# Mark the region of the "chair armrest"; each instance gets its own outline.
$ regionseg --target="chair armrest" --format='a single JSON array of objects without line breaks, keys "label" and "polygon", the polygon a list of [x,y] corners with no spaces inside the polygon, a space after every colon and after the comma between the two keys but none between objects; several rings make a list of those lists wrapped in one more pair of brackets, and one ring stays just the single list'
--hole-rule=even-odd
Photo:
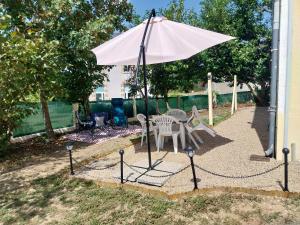
[{"label": "chair armrest", "polygon": [[187,121],[186,123],[190,123],[194,117],[192,115]]}]

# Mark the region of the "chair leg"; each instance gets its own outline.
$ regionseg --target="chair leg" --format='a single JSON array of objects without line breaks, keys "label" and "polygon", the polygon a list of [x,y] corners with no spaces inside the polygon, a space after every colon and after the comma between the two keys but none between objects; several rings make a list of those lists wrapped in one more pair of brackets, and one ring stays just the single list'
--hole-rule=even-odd
[{"label": "chair leg", "polygon": [[157,151],[159,152],[160,151],[160,147],[161,137],[162,136],[158,135],[157,146]]},{"label": "chair leg", "polygon": [[201,144],[205,143],[203,141],[197,133],[196,131],[193,133]]},{"label": "chair leg", "polygon": [[143,130],[141,140],[141,148],[143,146],[143,142],[144,136],[145,134]]},{"label": "chair leg", "polygon": [[198,150],[199,148],[199,146],[191,133],[188,132],[188,134],[190,138],[190,139],[196,147]]},{"label": "chair leg", "polygon": [[156,147],[158,145],[157,140],[157,130],[155,129],[153,130],[155,141]]},{"label": "chair leg", "polygon": [[161,136],[160,142],[160,146],[163,150],[164,146],[165,136]]},{"label": "chair leg", "polygon": [[178,152],[178,135],[172,135],[174,149],[174,153],[177,154]]},{"label": "chair leg", "polygon": [[217,136],[216,135],[216,134],[213,130],[206,126],[202,124],[201,123],[201,128],[211,135],[213,137]]}]

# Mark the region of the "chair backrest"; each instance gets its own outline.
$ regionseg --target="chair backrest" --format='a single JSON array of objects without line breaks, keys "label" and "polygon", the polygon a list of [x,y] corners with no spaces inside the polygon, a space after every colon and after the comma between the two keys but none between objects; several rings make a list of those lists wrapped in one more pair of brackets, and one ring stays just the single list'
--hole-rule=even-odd
[{"label": "chair backrest", "polygon": [[182,110],[178,109],[170,109],[172,110],[168,110],[166,113],[166,115],[174,117],[178,120],[182,120],[186,119],[187,115],[185,114],[187,113]]},{"label": "chair backrest", "polygon": [[93,112],[95,113],[91,113],[91,120],[95,123],[96,123],[96,119],[94,118],[99,117],[103,117],[103,121],[105,125],[107,125],[109,120],[109,116],[108,112]]},{"label": "chair backrest", "polygon": [[142,114],[137,114],[136,119],[137,117],[137,119],[140,123],[143,129],[146,125],[146,116]]},{"label": "chair backrest", "polygon": [[95,123],[96,127],[101,127],[105,126],[104,119],[104,117],[100,117],[96,116],[95,119],[96,125]]},{"label": "chair backrest", "polygon": [[172,109],[169,105],[168,102],[166,102],[167,110],[171,110]]},{"label": "chair backrest", "polygon": [[195,119],[200,120],[201,119],[200,114],[196,106],[194,105],[192,108],[192,114]]},{"label": "chair backrest", "polygon": [[157,125],[159,130],[159,134],[166,135],[172,135],[172,127],[173,123],[179,123],[177,119],[171,116],[165,115],[161,115],[163,116],[158,116],[153,119],[153,120],[156,124]]},{"label": "chair backrest", "polygon": [[[137,117],[137,119],[140,123],[142,127],[142,129],[146,129],[146,116],[142,114],[137,114],[136,119]],[[153,128],[153,124],[150,120],[149,123],[149,127],[151,131]]]}]

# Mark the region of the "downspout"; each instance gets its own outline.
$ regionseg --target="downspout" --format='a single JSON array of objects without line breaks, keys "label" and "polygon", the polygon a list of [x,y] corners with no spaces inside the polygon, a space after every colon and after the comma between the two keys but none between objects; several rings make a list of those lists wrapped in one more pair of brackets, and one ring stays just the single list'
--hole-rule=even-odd
[{"label": "downspout", "polygon": [[286,79],[285,98],[284,118],[284,140],[283,147],[285,148],[289,148],[288,139],[288,135],[289,121],[288,117],[289,109],[290,86],[291,80],[291,65],[292,37],[292,7],[292,0],[288,0],[288,25],[287,44],[287,57],[286,61],[287,65],[286,70]]},{"label": "downspout", "polygon": [[277,88],[278,66],[278,61],[279,39],[279,28],[280,6],[280,0],[273,0],[273,15],[272,36],[272,57],[271,78],[270,92],[269,123],[269,141],[268,148],[265,152],[265,155],[274,157],[275,156],[274,152],[276,125],[277,97]]}]

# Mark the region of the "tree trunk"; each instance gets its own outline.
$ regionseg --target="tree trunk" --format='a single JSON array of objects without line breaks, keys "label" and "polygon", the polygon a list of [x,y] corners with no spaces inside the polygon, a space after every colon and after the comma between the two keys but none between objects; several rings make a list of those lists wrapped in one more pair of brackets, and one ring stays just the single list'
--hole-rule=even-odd
[{"label": "tree trunk", "polygon": [[47,101],[46,97],[43,91],[41,89],[40,94],[40,100],[42,108],[42,112],[43,112],[45,128],[47,136],[50,140],[55,138],[55,136],[52,125],[49,112]]},{"label": "tree trunk", "polygon": [[88,118],[90,114],[90,109],[88,97],[84,97],[83,100],[83,106],[85,117],[86,118]]},{"label": "tree trunk", "polygon": [[247,86],[250,90],[254,97],[258,103],[259,105],[264,106],[266,105],[264,99],[259,96],[257,92],[254,90],[250,84],[246,83]]},{"label": "tree trunk", "polygon": [[159,100],[157,96],[156,98],[156,112],[159,116],[160,115],[162,114],[159,109]]}]

